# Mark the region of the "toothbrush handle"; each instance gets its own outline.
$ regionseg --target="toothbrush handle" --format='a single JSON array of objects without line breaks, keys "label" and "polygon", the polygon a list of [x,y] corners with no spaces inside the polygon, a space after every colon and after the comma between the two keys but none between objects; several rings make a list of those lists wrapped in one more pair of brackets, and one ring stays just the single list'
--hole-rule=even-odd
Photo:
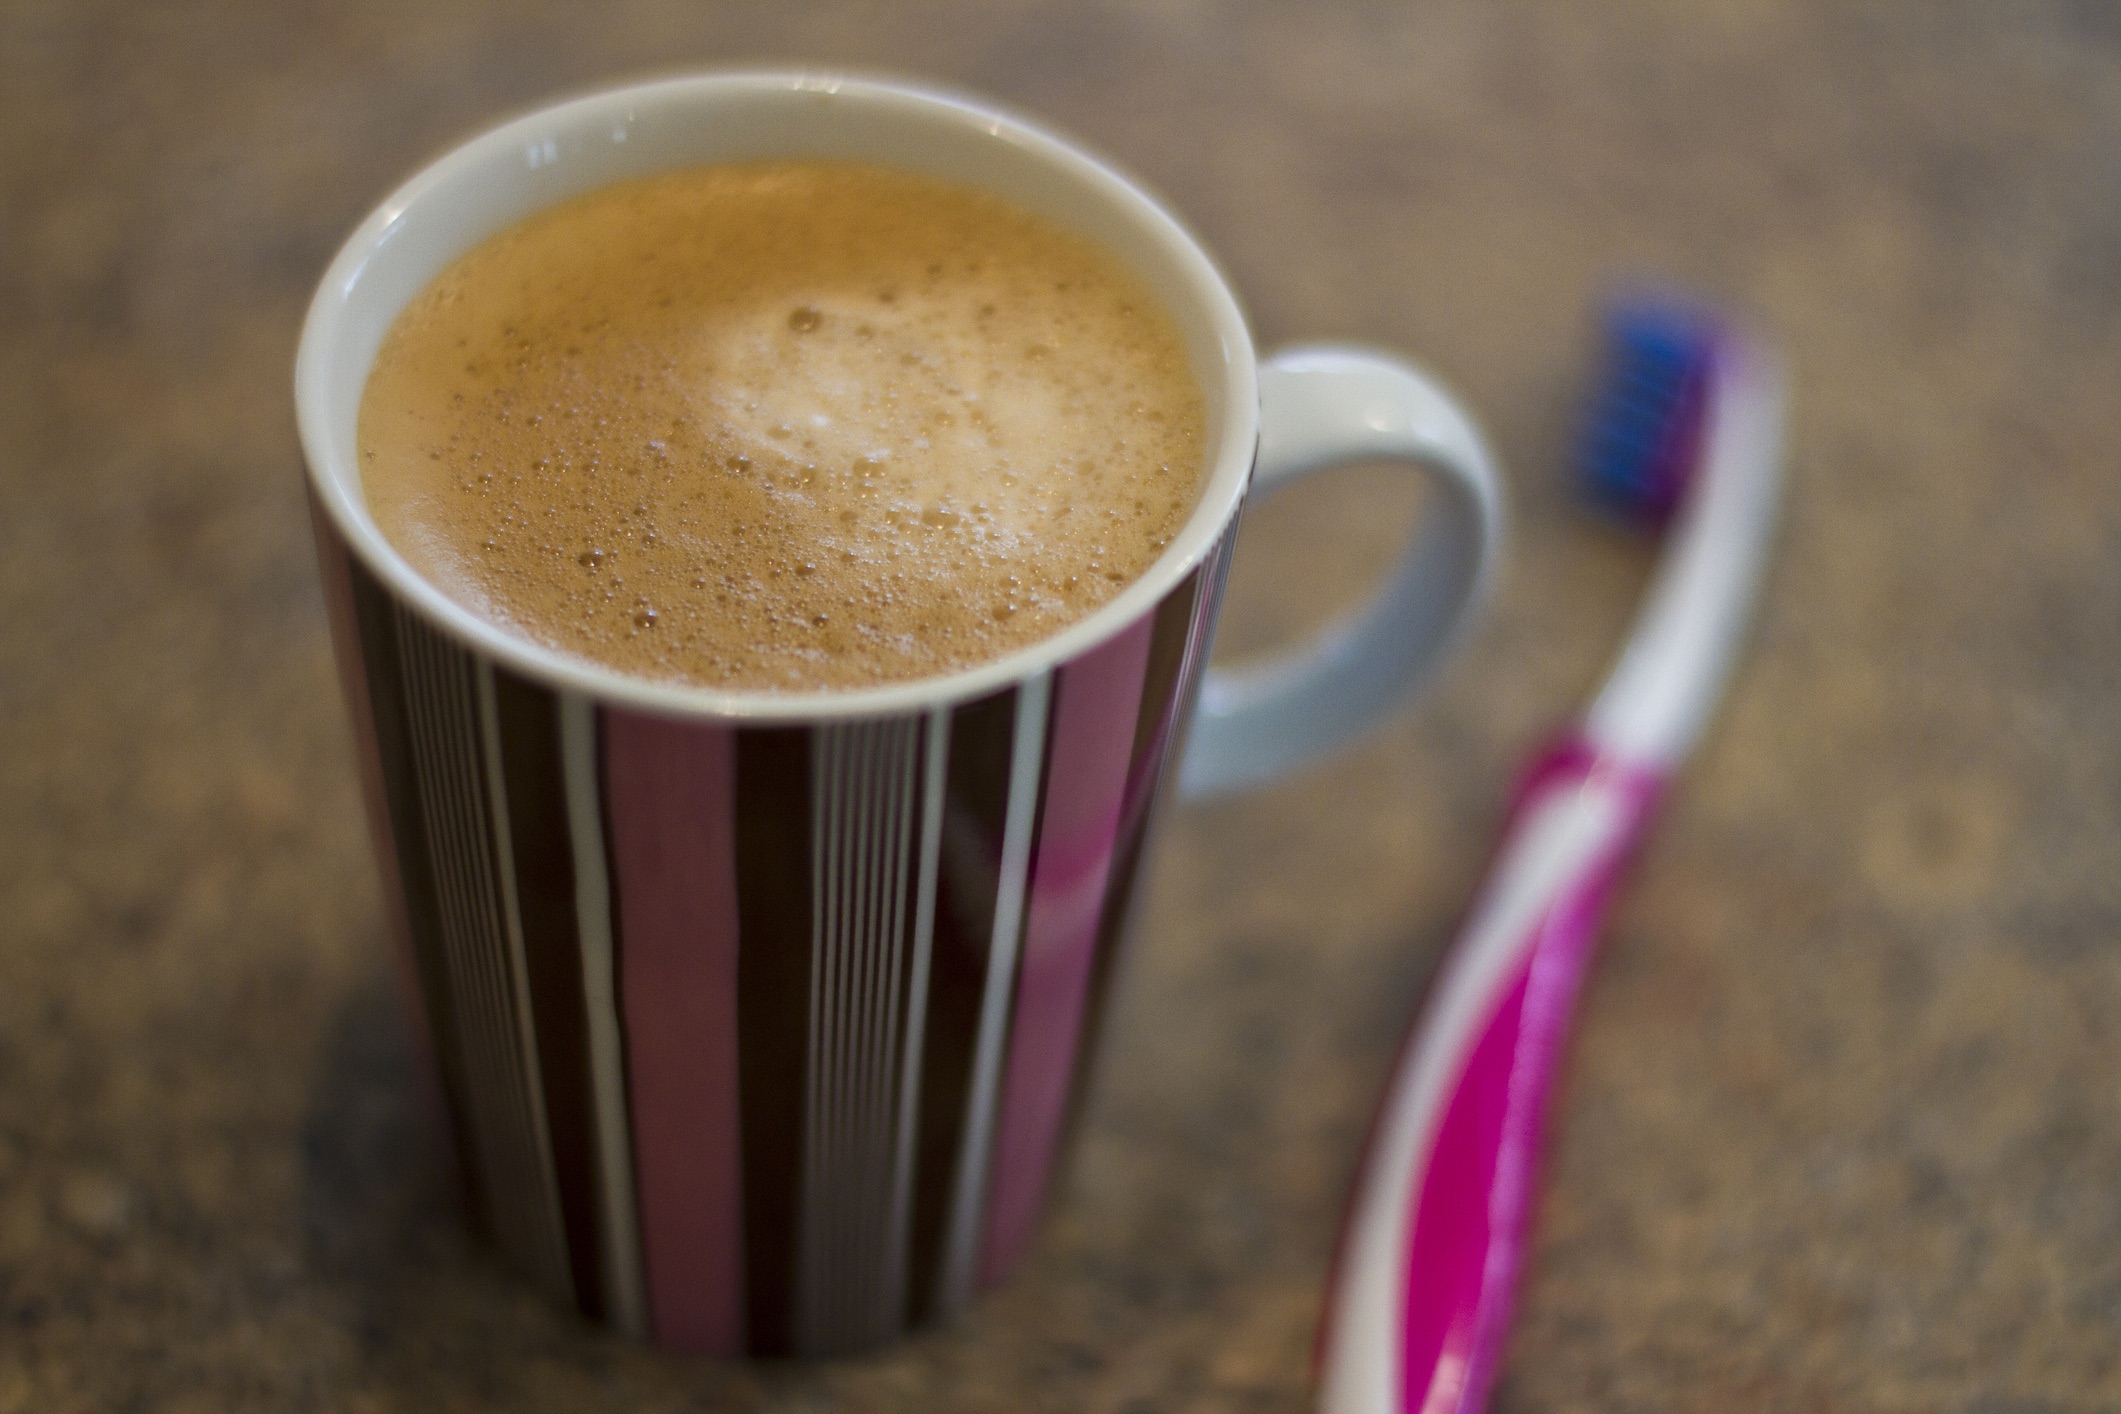
[{"label": "toothbrush handle", "polygon": [[1375,1125],[1349,1217],[1321,1347],[1322,1408],[1329,1414],[1435,1413],[1482,1410],[1501,1354],[1532,1207],[1534,1173],[1546,1107],[1573,1006],[1615,877],[1645,825],[1661,784],[1657,772],[1618,764],[1579,739],[1565,738],[1537,760],[1522,785],[1489,884],[1447,958],[1433,993],[1408,1038]]}]

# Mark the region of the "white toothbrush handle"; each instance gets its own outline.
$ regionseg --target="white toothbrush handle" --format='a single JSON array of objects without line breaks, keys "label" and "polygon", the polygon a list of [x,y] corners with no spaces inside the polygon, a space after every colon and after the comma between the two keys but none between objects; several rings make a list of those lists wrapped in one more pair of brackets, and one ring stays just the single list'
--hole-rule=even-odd
[{"label": "white toothbrush handle", "polygon": [[1781,482],[1780,442],[1786,402],[1785,377],[1770,351],[1735,335],[1723,341],[1724,367],[1713,380],[1705,422],[1708,434],[1694,488],[1685,498],[1656,575],[1618,662],[1585,717],[1584,733],[1601,748],[1631,760],[1674,766],[1690,751],[1721,694],[1751,615],[1779,505]]}]

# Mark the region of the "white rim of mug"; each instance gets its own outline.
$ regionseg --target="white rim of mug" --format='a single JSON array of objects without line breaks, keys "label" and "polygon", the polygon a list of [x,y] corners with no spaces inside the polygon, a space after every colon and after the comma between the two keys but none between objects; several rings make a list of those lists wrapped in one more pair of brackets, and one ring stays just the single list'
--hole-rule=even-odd
[{"label": "white rim of mug", "polygon": [[[445,631],[528,678],[607,703],[667,716],[726,718],[768,724],[902,715],[990,695],[1075,658],[1139,620],[1206,558],[1240,508],[1257,446],[1257,378],[1255,348],[1232,290],[1202,246],[1162,204],[1114,167],[1048,129],[984,101],[924,83],[819,70],[730,70],[660,78],[594,91],[539,107],[456,146],[401,184],[356,228],[328,267],[305,318],[294,369],[298,427],[311,485],[354,554],[399,597]],[[789,93],[824,94],[838,101],[888,106],[971,136],[979,132],[1096,196],[1149,240],[1178,273],[1221,348],[1221,425],[1208,429],[1216,452],[1192,515],[1151,567],[1095,612],[1027,648],[954,672],[857,689],[792,692],[726,690],[639,677],[549,649],[503,628],[445,595],[411,567],[378,530],[357,487],[354,446],[334,444],[329,432],[336,360],[343,357],[344,315],[370,258],[412,218],[497,163],[518,162],[556,133],[618,132],[645,106],[699,107],[706,122],[715,106],[782,98]],[[509,224],[470,232],[444,260],[453,259]],[[1210,377],[1195,347],[1196,374]],[[805,154],[792,143],[783,155]]]}]

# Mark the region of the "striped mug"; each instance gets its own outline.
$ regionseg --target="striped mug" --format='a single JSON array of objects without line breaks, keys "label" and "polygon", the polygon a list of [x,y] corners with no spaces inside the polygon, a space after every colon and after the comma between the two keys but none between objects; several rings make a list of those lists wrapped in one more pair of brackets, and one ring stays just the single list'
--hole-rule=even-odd
[{"label": "striped mug", "polygon": [[[354,232],[327,271],[303,328],[294,381],[323,579],[391,919],[476,1218],[511,1262],[561,1303],[677,1349],[723,1355],[852,1351],[954,1310],[1016,1263],[1032,1236],[1083,1076],[1159,797],[1256,783],[1333,747],[1401,701],[1449,645],[1489,578],[1501,517],[1491,462],[1465,415],[1421,373],[1372,351],[1312,346],[1259,362],[1238,304],[1206,254],[1164,207],[1108,165],[1019,116],[926,87],[806,72],[741,72],[660,79],[559,102],[473,138],[409,179]],[[1046,642],[944,677],[858,690],[794,693],[719,691],[639,679],[544,650],[479,617],[421,580],[380,534],[364,503],[354,441],[360,394],[377,347],[399,310],[454,258],[530,213],[596,186],[661,170],[780,156],[885,162],[989,190],[1106,246],[1159,294],[1180,327],[1208,409],[1204,490],[1190,519],[1139,581]],[[1240,672],[1204,668],[1242,503],[1321,466],[1378,458],[1421,469],[1440,493],[1365,610],[1292,654]]]}]

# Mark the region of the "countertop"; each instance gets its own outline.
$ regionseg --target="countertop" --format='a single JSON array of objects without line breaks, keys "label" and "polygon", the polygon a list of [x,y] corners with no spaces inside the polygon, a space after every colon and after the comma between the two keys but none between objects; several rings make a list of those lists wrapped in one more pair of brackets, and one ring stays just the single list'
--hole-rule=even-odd
[{"label": "countertop", "polygon": [[[1613,279],[1653,271],[1741,310],[1783,345],[1794,376],[1789,499],[1764,612],[1730,701],[1626,886],[1587,992],[1557,1104],[1538,1233],[1496,1408],[2063,1410],[2121,1406],[2121,24],[2106,5],[1493,4],[917,3],[189,5],[19,0],[0,27],[0,1410],[1298,1410],[1329,1246],[1374,1092],[1486,858],[1516,760],[1594,684],[1641,589],[1652,550],[1580,514],[1563,471],[1589,358],[1588,311]],[[1462,393],[1489,433],[1512,488],[1512,553],[1489,617],[1424,702],[1347,757],[1247,798],[1170,813],[1097,1092],[1056,1206],[1024,1271],[960,1322],[870,1357],[815,1366],[715,1366],[638,1350],[548,1310],[464,1229],[411,1079],[305,522],[288,378],[298,320],[328,254],[399,175],[490,118],[568,88],[650,70],[784,59],[925,74],[1045,116],[1129,167],[1186,213],[1242,290],[1262,344],[1331,336],[1410,350]],[[1389,473],[1370,471],[1262,508],[1226,626],[1233,651],[1314,625],[1360,590],[1416,507]]]}]

